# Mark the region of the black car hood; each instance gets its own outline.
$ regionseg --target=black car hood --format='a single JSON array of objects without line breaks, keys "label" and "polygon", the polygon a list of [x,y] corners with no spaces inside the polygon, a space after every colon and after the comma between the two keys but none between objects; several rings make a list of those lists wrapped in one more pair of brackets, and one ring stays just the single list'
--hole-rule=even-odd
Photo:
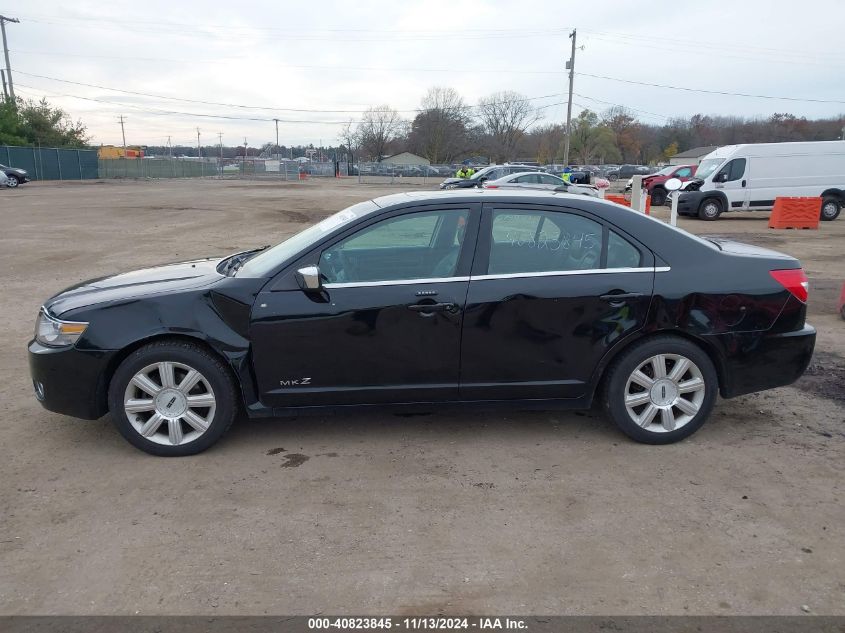
[{"label": "black car hood", "polygon": [[25,170],[17,168],[16,168],[9,167],[2,170],[3,171],[8,175],[9,174],[13,174],[18,175],[25,176],[28,174]]},{"label": "black car hood", "polygon": [[171,264],[138,270],[107,277],[86,281],[62,291],[48,300],[44,305],[51,314],[58,317],[68,311],[100,303],[135,299],[155,294],[200,288],[225,277],[216,270],[221,258],[205,259]]}]

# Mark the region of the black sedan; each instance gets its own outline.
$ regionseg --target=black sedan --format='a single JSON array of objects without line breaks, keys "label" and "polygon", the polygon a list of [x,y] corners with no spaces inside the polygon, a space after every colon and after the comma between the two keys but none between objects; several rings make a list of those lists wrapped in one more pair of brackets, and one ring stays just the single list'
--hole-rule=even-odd
[{"label": "black sedan", "polygon": [[47,409],[82,418],[95,419],[110,411],[118,430],[134,445],[155,455],[186,455],[205,450],[220,438],[241,410],[252,418],[377,405],[416,410],[458,404],[586,408],[598,397],[612,420],[633,439],[654,444],[671,443],[693,434],[709,417],[718,393],[726,398],[792,383],[805,371],[813,351],[816,331],[806,323],[807,279],[798,261],[787,255],[730,241],[701,239],[613,203],[581,196],[548,192],[477,190],[391,195],[351,206],[271,248],[142,270],[81,283],[47,300],[40,312],[29,356],[35,395]]},{"label": "black sedan", "polygon": [[22,169],[11,167],[0,164],[0,170],[7,176],[6,186],[11,188],[16,187],[19,185],[30,181],[28,174],[28,172]]}]

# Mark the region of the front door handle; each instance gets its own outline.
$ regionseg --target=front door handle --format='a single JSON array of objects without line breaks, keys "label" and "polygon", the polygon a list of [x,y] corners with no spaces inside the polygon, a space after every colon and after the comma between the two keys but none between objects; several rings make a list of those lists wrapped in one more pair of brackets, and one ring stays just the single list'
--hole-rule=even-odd
[{"label": "front door handle", "polygon": [[741,183],[741,185],[743,188],[746,187],[747,182],[746,180],[742,180]]},{"label": "front door handle", "polygon": [[613,293],[605,294],[600,296],[601,300],[609,302],[611,306],[618,307],[623,305],[629,299],[639,298],[643,296],[643,293],[633,292],[622,292],[618,293]]},{"label": "front door handle", "polygon": [[406,306],[409,310],[420,313],[423,316],[429,316],[436,312],[448,312],[452,313],[457,312],[457,305],[454,303],[419,303]]}]

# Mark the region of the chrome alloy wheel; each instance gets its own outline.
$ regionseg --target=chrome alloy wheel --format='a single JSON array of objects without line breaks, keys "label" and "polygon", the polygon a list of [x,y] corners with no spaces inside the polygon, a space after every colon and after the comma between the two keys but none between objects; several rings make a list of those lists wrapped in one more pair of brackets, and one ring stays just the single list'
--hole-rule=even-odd
[{"label": "chrome alloy wheel", "polygon": [[209,427],[215,415],[216,401],[214,393],[209,382],[200,372],[185,364],[165,361],[146,366],[134,375],[125,390],[123,406],[128,420],[134,429],[143,437],[155,443],[174,446],[186,444],[199,438]]},{"label": "chrome alloy wheel", "polygon": [[687,424],[696,416],[705,398],[706,386],[702,373],[698,366],[686,357],[675,354],[658,354],[646,360],[637,367],[628,378],[625,390],[625,405],[629,416],[640,427],[651,432],[662,433],[676,430]]}]

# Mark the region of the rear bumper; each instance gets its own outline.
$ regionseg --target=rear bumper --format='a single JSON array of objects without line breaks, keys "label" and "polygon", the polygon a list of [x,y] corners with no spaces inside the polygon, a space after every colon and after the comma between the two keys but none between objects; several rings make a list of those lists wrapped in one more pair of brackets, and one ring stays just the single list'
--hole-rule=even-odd
[{"label": "rear bumper", "polygon": [[106,394],[106,369],[115,352],[107,351],[83,351],[75,347],[63,348],[50,348],[33,341],[29,345],[29,366],[36,398],[47,410],[83,419],[96,419],[107,413]]},{"label": "rear bumper", "polygon": [[765,334],[761,336],[760,332],[713,335],[706,338],[723,350],[724,364],[722,368],[721,395],[726,399],[750,393],[792,384],[804,373],[812,358],[816,337],[816,329],[806,324],[801,330],[783,333]]}]

